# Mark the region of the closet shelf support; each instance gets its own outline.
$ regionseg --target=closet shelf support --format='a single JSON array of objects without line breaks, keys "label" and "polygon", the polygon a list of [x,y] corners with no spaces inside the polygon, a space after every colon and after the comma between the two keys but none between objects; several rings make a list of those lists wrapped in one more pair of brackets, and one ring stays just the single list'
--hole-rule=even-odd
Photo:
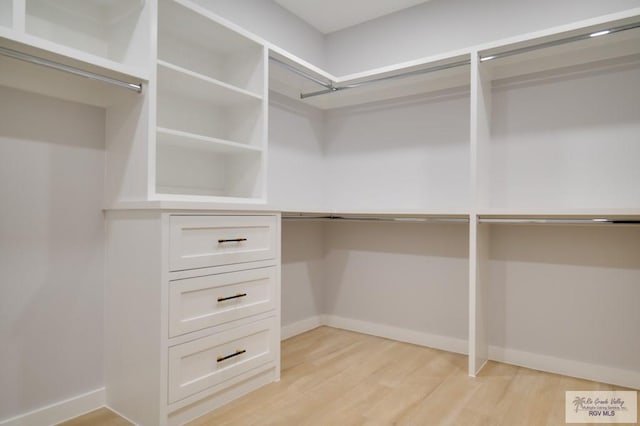
[{"label": "closet shelf support", "polygon": [[559,224],[572,225],[570,224],[581,225],[640,225],[640,219],[626,219],[604,218],[480,218],[478,223],[497,224]]},{"label": "closet shelf support", "polygon": [[366,222],[381,222],[404,223],[469,223],[469,218],[451,217],[411,217],[377,216],[323,215],[294,215],[282,214],[282,220],[315,221],[343,221]]},{"label": "closet shelf support", "polygon": [[116,79],[99,74],[87,71],[68,65],[63,64],[43,58],[2,47],[0,47],[0,55],[53,69],[89,79],[106,83],[139,93],[142,93],[142,83],[132,83]]}]

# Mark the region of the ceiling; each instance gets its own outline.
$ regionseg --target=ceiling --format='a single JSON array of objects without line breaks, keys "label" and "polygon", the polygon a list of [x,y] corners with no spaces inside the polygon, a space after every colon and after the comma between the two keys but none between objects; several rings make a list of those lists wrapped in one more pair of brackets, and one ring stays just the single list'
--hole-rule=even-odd
[{"label": "ceiling", "polygon": [[275,2],[299,17],[324,34],[333,32],[413,6],[423,3],[430,0],[275,0]]}]

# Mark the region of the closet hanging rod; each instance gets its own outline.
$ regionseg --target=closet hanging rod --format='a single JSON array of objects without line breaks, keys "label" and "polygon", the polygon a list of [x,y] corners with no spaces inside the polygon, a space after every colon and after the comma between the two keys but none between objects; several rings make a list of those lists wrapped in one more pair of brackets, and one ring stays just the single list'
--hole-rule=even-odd
[{"label": "closet hanging rod", "polygon": [[341,221],[381,222],[406,223],[469,223],[469,218],[438,217],[403,217],[381,216],[351,216],[329,215],[307,215],[303,216],[299,215],[286,215],[282,214],[282,220],[303,220],[316,221],[333,221],[331,220]]},{"label": "closet hanging rod", "polygon": [[75,67],[63,64],[53,61],[17,51],[8,48],[0,47],[0,55],[9,57],[30,63],[43,66],[86,78],[110,84],[140,93],[142,92],[142,83],[131,83],[109,77],[80,69]]},{"label": "closet hanging rod", "polygon": [[470,65],[470,60],[466,59],[461,61],[431,67],[392,75],[383,77],[375,78],[356,83],[341,85],[337,86],[333,85],[325,90],[307,93],[301,93],[299,98],[304,99],[329,93],[347,90],[391,80],[399,79],[441,71],[462,66]]},{"label": "closet hanging rod", "polygon": [[599,225],[603,224],[606,225],[625,224],[640,225],[640,219],[626,219],[604,218],[557,218],[553,219],[549,218],[480,218],[478,223],[499,224],[574,224]]},{"label": "closet hanging rod", "polygon": [[485,55],[478,55],[481,62],[507,57],[545,48],[557,46],[569,43],[598,37],[633,29],[640,28],[640,22],[628,24],[600,31],[592,32],[587,33],[542,43],[497,53]]},{"label": "closet hanging rod", "polygon": [[269,56],[269,59],[274,62],[283,67],[296,74],[330,90],[334,87],[332,81],[326,82],[310,74],[298,69],[295,67],[289,64],[274,57]]}]

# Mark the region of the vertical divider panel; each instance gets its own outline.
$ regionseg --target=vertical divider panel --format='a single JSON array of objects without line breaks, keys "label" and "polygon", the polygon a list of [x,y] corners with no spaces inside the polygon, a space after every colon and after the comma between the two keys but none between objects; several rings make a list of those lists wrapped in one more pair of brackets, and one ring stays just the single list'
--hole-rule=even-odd
[{"label": "vertical divider panel", "polygon": [[487,315],[488,265],[490,239],[489,225],[480,225],[478,212],[489,203],[489,161],[491,106],[491,79],[487,72],[481,68],[478,52],[472,52],[471,61],[471,84],[470,133],[472,207],[470,216],[469,287],[469,376],[475,376],[488,360]]},{"label": "vertical divider panel", "polygon": [[13,0],[12,9],[12,29],[16,32],[22,34],[25,32],[26,12],[26,0]]}]

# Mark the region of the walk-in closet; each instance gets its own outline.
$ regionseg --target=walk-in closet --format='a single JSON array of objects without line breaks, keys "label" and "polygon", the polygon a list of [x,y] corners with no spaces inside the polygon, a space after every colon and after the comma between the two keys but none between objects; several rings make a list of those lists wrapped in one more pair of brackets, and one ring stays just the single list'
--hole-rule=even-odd
[{"label": "walk-in closet", "polygon": [[[640,389],[640,143],[640,4],[637,0],[508,2],[460,0],[345,1],[337,8],[309,0],[0,0],[0,196],[0,264],[4,279],[0,292],[0,426],[72,424],[321,424],[359,423],[392,424],[514,424],[522,415],[548,425],[563,421],[571,406],[564,391],[634,392]],[[432,409],[453,398],[461,402],[435,414]]]}]

